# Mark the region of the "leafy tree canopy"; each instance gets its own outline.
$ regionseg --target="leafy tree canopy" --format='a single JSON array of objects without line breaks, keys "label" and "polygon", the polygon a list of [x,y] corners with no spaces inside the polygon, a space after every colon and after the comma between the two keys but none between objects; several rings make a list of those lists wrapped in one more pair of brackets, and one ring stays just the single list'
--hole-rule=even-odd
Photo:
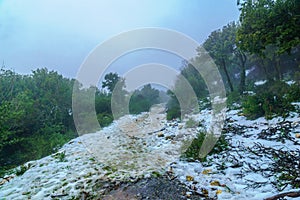
[{"label": "leafy tree canopy", "polygon": [[241,25],[237,33],[237,41],[240,48],[249,52],[264,56],[264,50],[269,45],[274,45],[277,49],[277,53],[281,54],[285,52],[290,52],[292,48],[300,44],[300,39],[299,35],[300,29],[300,0],[257,0],[259,1],[246,0],[241,5],[240,21]]}]

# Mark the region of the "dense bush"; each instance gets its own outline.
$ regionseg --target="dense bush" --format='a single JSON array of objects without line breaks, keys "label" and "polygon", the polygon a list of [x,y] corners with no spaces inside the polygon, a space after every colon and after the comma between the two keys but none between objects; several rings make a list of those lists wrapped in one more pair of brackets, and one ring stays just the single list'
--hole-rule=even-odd
[{"label": "dense bush", "polygon": [[264,116],[269,119],[275,116],[281,116],[286,117],[291,109],[293,111],[293,107],[291,104],[292,101],[297,100],[297,97],[299,97],[299,88],[292,87],[285,83],[280,81],[272,81],[257,87],[255,94],[245,97],[242,105],[243,107],[243,112],[246,117],[250,119],[255,119],[259,117]]},{"label": "dense bush", "polygon": [[169,101],[168,101],[166,106],[167,108],[167,120],[173,120],[171,119],[181,118],[181,112],[179,102],[176,97],[174,93],[172,93],[169,89],[168,94],[170,97]]},{"label": "dense bush", "polygon": [[167,112],[167,120],[178,119],[176,118],[181,118],[181,113],[179,105],[178,107],[173,107],[168,109]]},{"label": "dense bush", "polygon": [[[56,72],[45,69],[34,70],[31,75],[20,75],[10,70],[0,69],[0,164],[0,176],[7,170],[30,160],[38,159],[54,152],[65,143],[77,136],[73,119],[72,106],[72,96],[74,80],[65,78]],[[96,90],[95,107],[98,119],[101,126],[107,126],[112,122],[112,118],[110,100],[110,94]],[[81,115],[88,116],[84,106],[86,100],[83,95],[81,98],[83,105],[81,105],[82,110]],[[85,127],[87,131],[91,127]]]},{"label": "dense bush", "polygon": [[234,108],[236,104],[242,103],[241,102],[242,96],[239,91],[233,91],[235,92],[228,93],[227,96],[227,106],[230,108]]},{"label": "dense bush", "polygon": [[287,92],[287,98],[289,102],[299,102],[300,100],[300,83],[296,83],[292,84]]},{"label": "dense bush", "polygon": [[98,123],[99,121],[100,126],[103,127],[107,126],[111,124],[113,120],[113,118],[112,114],[106,113],[101,113],[97,115]]},{"label": "dense bush", "polygon": [[129,110],[131,114],[140,114],[138,113],[149,111],[152,105],[159,103],[159,91],[156,89],[152,88],[150,84],[146,84],[141,90],[137,90],[132,94],[129,105]]}]

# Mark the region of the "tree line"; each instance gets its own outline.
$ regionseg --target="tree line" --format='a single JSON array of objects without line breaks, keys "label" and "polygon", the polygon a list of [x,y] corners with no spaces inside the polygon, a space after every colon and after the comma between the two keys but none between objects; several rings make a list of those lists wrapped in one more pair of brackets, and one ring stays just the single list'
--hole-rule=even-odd
[{"label": "tree line", "polygon": [[[285,108],[289,108],[290,102],[298,99],[300,72],[300,39],[299,35],[300,27],[300,0],[260,0],[256,1],[248,0],[238,1],[240,13],[240,17],[238,22],[231,22],[219,29],[212,32],[202,45],[214,61],[218,68],[221,74],[227,90],[228,104],[236,102],[246,105],[246,113],[261,112],[256,116],[261,116],[267,113],[275,114],[278,113],[277,107],[283,104],[287,104]],[[207,99],[208,95],[207,88],[202,78],[187,61],[181,73],[189,82],[196,92],[197,96],[202,103]],[[180,109],[176,97],[169,91],[172,97],[168,104],[168,119],[180,117]],[[259,80],[266,80],[268,83],[263,86],[256,87],[254,83]],[[283,81],[294,80],[294,84],[290,86]],[[257,93],[255,96],[248,94],[248,91],[253,91]],[[286,93],[290,94],[289,100],[284,97]],[[285,87],[285,93],[281,90]],[[200,55],[201,47],[198,51]]]},{"label": "tree line", "polygon": [[[65,143],[78,136],[76,130],[74,123],[72,109],[72,97],[73,89],[82,91],[83,97],[81,103],[82,108],[81,116],[88,116],[84,109],[85,101],[84,94],[91,90],[95,91],[95,110],[97,115],[97,119],[101,127],[109,125],[113,120],[111,108],[111,96],[115,85],[121,78],[117,73],[110,73],[106,75],[102,84],[102,89],[92,86],[89,88],[82,89],[80,84],[74,79],[66,78],[54,71],[50,71],[45,68],[35,70],[29,75],[21,75],[13,71],[2,68],[0,71],[0,166],[0,175],[6,170],[21,164],[27,161],[41,158],[54,152]],[[159,91],[151,87],[151,85],[146,85],[142,89],[134,91],[130,103],[130,112],[136,114],[146,111],[154,104],[160,102],[159,97]],[[88,125],[83,130],[88,133],[94,131]]]}]

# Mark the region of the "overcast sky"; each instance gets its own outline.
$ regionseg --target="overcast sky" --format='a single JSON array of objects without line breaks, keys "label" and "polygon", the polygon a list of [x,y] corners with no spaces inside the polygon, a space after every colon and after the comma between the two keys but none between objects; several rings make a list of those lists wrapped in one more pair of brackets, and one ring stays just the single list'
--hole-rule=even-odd
[{"label": "overcast sky", "polygon": [[[183,33],[202,43],[211,31],[218,29],[225,25],[229,22],[238,20],[239,11],[236,5],[236,0],[100,0],[98,1],[86,0],[0,0],[0,62],[4,61],[6,68],[13,69],[19,73],[28,73],[37,68],[46,67],[49,69],[57,71],[65,76],[71,77],[75,76],[82,62],[92,49],[105,40],[121,32],[137,28],[146,27],[159,27],[173,29]],[[167,65],[172,56],[164,55],[157,56],[155,52],[150,52],[134,55],[130,55],[116,62],[112,68],[122,71],[122,67],[127,70],[126,65],[134,65],[146,63],[150,61],[165,64]],[[174,58],[175,61],[179,63],[179,59]],[[138,62],[132,62],[132,60],[138,60]],[[165,61],[162,57],[168,58]]]}]

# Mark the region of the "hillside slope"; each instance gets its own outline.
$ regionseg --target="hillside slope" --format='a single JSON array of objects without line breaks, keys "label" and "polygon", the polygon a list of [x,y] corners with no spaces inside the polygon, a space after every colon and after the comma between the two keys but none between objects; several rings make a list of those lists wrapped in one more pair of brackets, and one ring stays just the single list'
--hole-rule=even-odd
[{"label": "hillside slope", "polygon": [[[135,116],[125,116],[98,132],[84,135],[77,138],[64,145],[57,153],[39,160],[26,163],[22,168],[24,174],[17,176],[13,174],[1,180],[0,193],[0,199],[141,199],[150,198],[165,199],[169,194],[169,198],[182,199],[262,199],[286,191],[294,191],[292,184],[288,183],[279,187],[280,176],[288,170],[282,166],[290,167],[288,161],[282,159],[286,157],[292,159],[300,157],[299,150],[300,140],[296,137],[300,130],[300,122],[299,113],[291,113],[289,118],[285,119],[278,117],[268,121],[263,118],[251,121],[239,115],[239,110],[228,111],[224,132],[228,141],[228,149],[217,155],[208,156],[207,162],[201,163],[197,161],[189,162],[180,159],[180,155],[187,147],[192,139],[210,123],[210,110],[202,110],[200,115],[190,116],[202,124],[202,127],[189,128],[185,127],[186,122],[172,121],[166,121],[163,107],[155,106],[149,113],[145,113]],[[295,170],[299,169],[299,158],[293,163]],[[274,158],[278,152],[283,154]],[[299,177],[295,177],[294,181],[298,181]],[[277,163],[280,158],[282,163]]]}]

